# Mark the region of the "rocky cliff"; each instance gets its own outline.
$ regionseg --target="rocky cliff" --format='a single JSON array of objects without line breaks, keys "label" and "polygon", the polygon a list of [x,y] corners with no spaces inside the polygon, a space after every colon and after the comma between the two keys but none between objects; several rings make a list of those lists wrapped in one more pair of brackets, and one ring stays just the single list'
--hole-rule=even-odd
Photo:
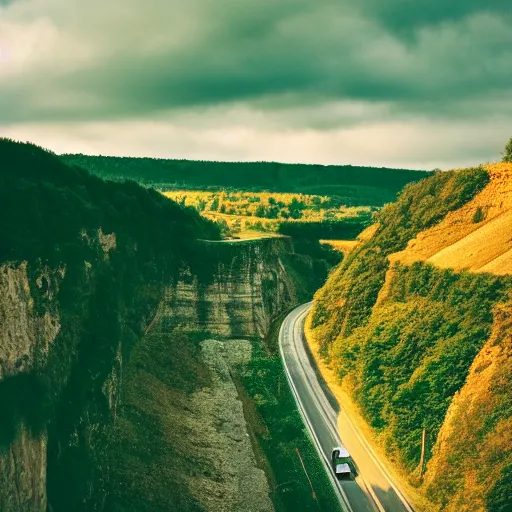
[{"label": "rocky cliff", "polygon": [[[41,412],[32,410],[31,397],[19,398],[19,394],[34,392],[30,381],[36,366],[44,365],[48,355],[49,347],[54,341],[60,329],[60,320],[56,312],[47,311],[38,315],[31,294],[26,261],[19,264],[4,265],[0,267],[0,402],[2,406],[2,420],[0,424],[0,510],[46,510],[46,461],[47,439],[46,429],[42,428],[32,431],[30,421],[33,414],[37,415]],[[38,283],[43,286],[43,276],[39,276]],[[53,293],[48,286],[48,294]]]},{"label": "rocky cliff", "polygon": [[[119,398],[119,387],[123,359],[127,357],[156,303],[152,293],[158,293],[158,287],[149,285],[141,294],[142,301],[126,299],[122,289],[115,289],[115,269],[101,243],[101,236],[97,234],[95,242],[88,240],[87,245],[96,244],[98,258],[82,262],[79,269],[75,263],[62,262],[57,268],[40,262],[7,262],[0,266],[0,315],[2,326],[0,337],[0,402],[2,406],[2,417],[0,421],[0,463],[2,483],[0,487],[0,509],[12,511],[23,510],[46,510],[48,498],[54,492],[64,497],[70,494],[85,501],[88,494],[80,495],[87,487],[92,489],[95,478],[94,458],[102,446],[101,439],[106,425],[115,420]],[[127,318],[131,312],[139,315],[136,320]],[[138,282],[136,278],[131,280],[135,288]]]},{"label": "rocky cliff", "polygon": [[232,242],[201,242],[202,259],[198,267],[186,265],[180,269],[176,283],[166,287],[163,314],[170,329],[176,327],[188,330],[200,330],[224,337],[264,337],[272,320],[285,310],[305,299],[321,282],[327,270],[324,262],[294,252],[292,240],[284,237]]},{"label": "rocky cliff", "polygon": [[[228,493],[234,510],[249,491],[260,498],[243,503],[247,510],[271,510],[265,472],[256,464],[233,374],[250,353],[247,341],[240,342],[242,354],[239,362],[237,343],[225,344],[226,361],[215,351],[225,346],[211,337],[231,339],[243,336],[253,340],[264,337],[272,320],[298,302],[310,297],[326,276],[328,265],[321,255],[296,254],[290,239],[278,238],[247,242],[220,242],[217,226],[190,210],[132,182],[108,183],[78,168],[65,166],[54,154],[36,146],[0,139],[0,203],[4,206],[0,222],[0,511],[132,510],[220,510],[222,493]],[[214,492],[207,500],[194,483],[199,470]],[[211,460],[219,443],[227,449],[225,465]],[[204,414],[210,415],[210,435],[199,445]],[[244,467],[253,488],[240,482],[236,472]],[[233,414],[226,416],[222,410],[225,404]]]},{"label": "rocky cliff", "polygon": [[[122,369],[128,362],[131,352],[145,332],[155,327],[169,333],[175,330],[211,333],[225,338],[263,336],[271,320],[312,291],[294,277],[294,273],[304,267],[317,270],[319,263],[304,255],[295,255],[290,240],[277,238],[243,243],[225,243],[202,242],[199,248],[205,265],[183,262],[176,274],[152,285],[138,280],[133,292],[138,296],[135,309],[129,307],[122,291],[115,288],[122,283],[107,279],[110,266],[107,249],[100,263],[83,262],[84,282],[73,293],[73,307],[62,302],[62,292],[73,278],[65,265],[55,269],[44,267],[34,268],[26,262],[4,264],[0,269],[0,316],[3,328],[0,337],[0,388],[7,393],[1,397],[6,414],[2,422],[2,432],[0,506],[2,510],[46,510],[47,490],[54,510],[79,510],[81,503],[92,509],[102,509],[101,488],[103,475],[99,453],[108,445],[107,427],[115,422],[120,401]],[[22,390],[32,394],[30,398],[17,395]],[[111,336],[101,348],[102,338]]]}]

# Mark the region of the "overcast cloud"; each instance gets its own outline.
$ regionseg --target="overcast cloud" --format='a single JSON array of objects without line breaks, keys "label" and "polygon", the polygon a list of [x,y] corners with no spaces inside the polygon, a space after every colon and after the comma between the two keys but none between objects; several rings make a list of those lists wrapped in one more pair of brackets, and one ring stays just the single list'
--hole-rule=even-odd
[{"label": "overcast cloud", "polygon": [[0,0],[0,135],[32,141],[60,152],[232,160],[271,160],[426,168],[464,166],[498,159],[505,142],[512,134],[512,2],[508,0],[413,0],[258,0],[124,0],[89,0]]}]

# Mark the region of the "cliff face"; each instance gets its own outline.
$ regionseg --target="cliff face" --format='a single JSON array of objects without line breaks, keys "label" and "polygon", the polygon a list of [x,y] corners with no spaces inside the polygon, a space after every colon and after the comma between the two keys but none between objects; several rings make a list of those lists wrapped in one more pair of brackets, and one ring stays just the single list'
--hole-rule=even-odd
[{"label": "cliff face", "polygon": [[309,274],[317,272],[320,284],[322,276],[326,275],[326,268],[319,271],[317,262],[307,256],[294,254],[291,238],[269,238],[239,242],[203,242],[201,246],[202,258],[200,269],[186,265],[181,268],[176,283],[166,287],[163,315],[169,328],[179,328],[187,330],[200,330],[224,337],[264,337],[272,320],[283,311],[293,306],[314,289],[298,278],[299,272],[305,269]]},{"label": "cliff face", "polygon": [[[36,367],[44,365],[48,355],[49,347],[54,341],[60,329],[59,317],[55,312],[47,311],[38,314],[31,293],[27,271],[27,263],[0,266],[0,402],[2,406],[2,418],[0,425],[0,510],[46,510],[46,460],[47,438],[46,430],[42,428],[31,432],[32,425],[30,397],[19,397],[20,393],[32,391],[29,380]],[[53,292],[47,275],[43,271],[36,279],[36,286],[47,286],[46,293],[49,297]]]},{"label": "cliff face", "polygon": [[[36,146],[0,139],[0,376],[0,510],[16,511],[131,510],[204,510],[201,494],[190,479],[201,468],[217,493],[231,492],[233,504],[240,498],[234,488],[245,489],[235,477],[236,467],[246,465],[255,482],[263,482],[259,490],[267,495],[261,468],[254,468],[244,441],[243,462],[234,452],[241,435],[245,442],[241,405],[232,383],[226,387],[221,384],[240,366],[228,356],[226,369],[219,360],[213,367],[199,344],[214,335],[229,338],[243,336],[255,339],[264,335],[272,318],[311,294],[326,276],[327,265],[323,258],[294,253],[290,240],[276,239],[243,243],[217,243],[200,241],[221,239],[216,225],[157,193],[131,182],[119,183],[103,181],[80,168],[67,166],[54,154]],[[211,432],[220,435],[203,445],[204,451],[215,453],[216,442],[231,447],[233,465],[226,464],[225,489],[201,457],[192,465],[196,438],[201,436],[202,417],[192,414],[198,408],[212,416]],[[229,397],[233,418],[222,417],[222,400]],[[210,394],[216,399],[209,405],[200,400]],[[231,426],[226,433],[221,426],[226,422]]]},{"label": "cliff face", "polygon": [[[90,261],[63,263],[54,269],[43,263],[13,262],[0,265],[0,316],[2,323],[0,338],[0,402],[3,410],[0,424],[0,469],[2,481],[0,488],[0,510],[46,510],[49,486],[62,483],[61,478],[75,466],[86,471],[68,480],[68,486],[57,492],[65,496],[67,492],[79,495],[78,480],[83,477],[90,479],[80,483],[83,487],[94,482],[96,470],[89,468],[101,444],[100,439],[105,426],[114,419],[119,398],[118,390],[123,351],[129,351],[130,341],[122,336],[130,330],[125,314],[132,307],[141,314],[140,323],[144,324],[146,309],[125,299],[122,290],[110,289],[112,296],[106,296],[105,291],[113,281],[115,270],[109,260],[109,251],[115,249],[115,237],[110,236],[107,246],[102,231],[84,239],[85,246],[95,248],[96,257]],[[109,308],[103,318],[97,317],[98,309]]]},{"label": "cliff face", "polygon": [[34,435],[29,432],[24,424],[19,424],[16,438],[11,443],[8,453],[0,455],[0,484],[1,488],[0,503],[1,510],[9,511],[46,511],[47,504],[46,485],[46,472],[47,440],[45,432]]},{"label": "cliff face", "polygon": [[[510,310],[512,287],[510,256],[512,166],[499,164],[477,169],[439,173],[419,183],[406,187],[395,203],[387,206],[380,213],[373,231],[331,275],[326,284],[316,295],[313,310],[308,320],[314,337],[336,370],[339,379],[352,396],[388,453],[409,476],[411,482],[446,510],[501,510],[504,497],[512,492],[505,482],[510,472],[510,445],[505,434],[510,418],[511,399],[503,390],[510,383],[504,373],[510,363]],[[428,462],[425,474],[420,466],[422,432],[426,432],[425,458]]]},{"label": "cliff face", "polygon": [[[0,266],[0,317],[2,325],[0,332],[0,379],[11,377],[34,369],[36,361],[40,363],[48,354],[49,345],[54,341],[60,329],[59,317],[55,312],[47,311],[39,315],[35,310],[34,301],[31,296],[26,261],[18,264]],[[40,275],[36,277],[36,284],[39,288],[46,287],[46,292],[49,298],[54,292],[49,281],[49,276],[42,271]]]},{"label": "cliff face", "polygon": [[102,468],[99,462],[102,448],[107,444],[108,425],[115,421],[120,398],[120,378],[122,367],[162,298],[164,285],[176,274],[179,262],[195,260],[197,238],[218,238],[218,229],[195,213],[133,183],[115,184],[104,182],[80,169],[68,167],[55,155],[36,146],[0,139],[0,312],[1,325],[0,334],[0,510],[45,510],[48,503],[61,510],[101,507]]},{"label": "cliff face", "polygon": [[[305,269],[316,272],[320,280],[326,273],[326,265],[303,255],[294,254],[290,239],[273,239],[235,243],[202,242],[198,247],[201,263],[183,261],[174,273],[162,274],[158,280],[131,275],[117,274],[116,263],[111,261],[116,242],[106,243],[103,233],[89,238],[88,244],[96,247],[97,261],[84,261],[74,267],[63,265],[55,269],[25,262],[6,264],[0,267],[0,317],[2,321],[0,344],[0,393],[6,414],[1,425],[0,474],[0,510],[46,510],[47,499],[55,510],[102,510],[108,492],[106,488],[110,470],[102,452],[108,449],[123,399],[122,382],[123,368],[129,364],[131,353],[147,332],[155,329],[160,332],[205,332],[225,338],[264,336],[270,321],[313,291],[308,283],[295,277]],[[178,349],[171,342],[166,348],[171,359]],[[19,395],[22,390],[32,395],[30,401]]]}]

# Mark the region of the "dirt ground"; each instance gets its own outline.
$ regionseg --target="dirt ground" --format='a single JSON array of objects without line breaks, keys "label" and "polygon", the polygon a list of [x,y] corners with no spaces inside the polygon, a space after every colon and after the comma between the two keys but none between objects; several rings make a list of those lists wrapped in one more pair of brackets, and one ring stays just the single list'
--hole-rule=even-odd
[{"label": "dirt ground", "polygon": [[226,512],[230,511],[265,512],[274,510],[269,494],[269,487],[264,471],[257,467],[245,421],[242,403],[231,374],[239,367],[248,363],[251,358],[251,345],[249,341],[243,340],[222,341],[211,339],[201,342],[202,358],[211,371],[213,381],[212,386],[193,393],[190,399],[190,408],[194,413],[187,417],[188,427],[196,438],[196,455],[203,454],[205,462],[211,464],[211,471],[209,475],[200,476],[191,482],[191,492],[208,512]]}]

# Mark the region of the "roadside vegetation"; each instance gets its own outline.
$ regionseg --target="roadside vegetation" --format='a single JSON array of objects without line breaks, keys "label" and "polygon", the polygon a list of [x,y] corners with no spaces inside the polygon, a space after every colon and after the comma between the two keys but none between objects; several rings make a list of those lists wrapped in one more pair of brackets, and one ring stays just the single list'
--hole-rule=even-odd
[{"label": "roadside vegetation", "polygon": [[493,312],[494,319],[493,330],[489,339],[473,362],[464,386],[451,402],[439,437],[443,442],[436,445],[433,456],[429,463],[424,484],[428,494],[441,504],[442,511],[457,512],[464,510],[483,510],[490,512],[507,512],[512,504],[512,400],[510,393],[512,386],[512,299],[507,304],[496,306]]},{"label": "roadside vegetation", "polygon": [[[256,441],[268,462],[268,478],[271,485],[272,497],[277,512],[300,511],[339,511],[339,505],[322,462],[319,458],[300,416],[287,382],[278,347],[278,332],[286,314],[282,314],[272,325],[264,342],[258,340],[253,342],[253,358],[242,377],[242,382],[251,400],[251,405],[255,410],[251,427]],[[297,448],[305,465],[306,474],[297,453]],[[308,480],[308,475],[311,481],[312,489]]]},{"label": "roadside vegetation", "polygon": [[425,459],[429,460],[452,397],[461,389],[474,359],[490,336],[493,320],[492,310],[496,304],[508,301],[512,290],[512,279],[484,274],[457,273],[451,270],[440,270],[430,265],[419,262],[409,266],[395,265],[388,295],[381,305],[376,306],[367,324],[354,330],[351,335],[335,342],[330,353],[339,378],[346,378],[354,397],[368,422],[380,433],[388,451],[400,457],[408,471],[414,473],[420,463],[422,430],[426,431]]}]

